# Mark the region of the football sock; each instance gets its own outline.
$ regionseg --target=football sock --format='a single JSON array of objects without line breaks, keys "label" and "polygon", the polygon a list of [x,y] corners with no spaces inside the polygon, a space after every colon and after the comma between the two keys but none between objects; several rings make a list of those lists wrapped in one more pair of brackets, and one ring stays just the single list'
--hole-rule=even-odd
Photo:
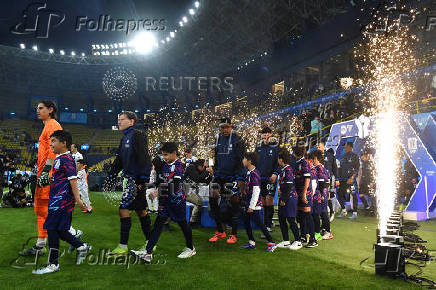
[{"label": "football sock", "polygon": [[120,244],[125,245],[127,245],[128,244],[129,234],[131,226],[131,217],[127,217],[125,218],[120,218],[121,227],[120,228]]},{"label": "football sock", "polygon": [[46,245],[46,238],[38,238],[37,242],[36,243],[36,247],[45,247]]},{"label": "football sock", "polygon": [[141,228],[143,232],[146,239],[147,240],[149,240],[151,232],[151,219],[148,213],[146,216],[144,216],[140,217]]}]

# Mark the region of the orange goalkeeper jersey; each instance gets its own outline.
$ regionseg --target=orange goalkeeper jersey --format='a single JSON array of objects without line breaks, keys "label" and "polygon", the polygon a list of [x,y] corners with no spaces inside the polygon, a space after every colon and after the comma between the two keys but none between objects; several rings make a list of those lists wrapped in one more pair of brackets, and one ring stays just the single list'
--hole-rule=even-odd
[{"label": "orange goalkeeper jersey", "polygon": [[37,177],[40,176],[47,161],[49,159],[55,160],[57,155],[53,153],[50,146],[51,140],[50,136],[52,135],[54,131],[63,130],[61,126],[55,119],[51,119],[46,122],[43,130],[39,138],[38,151],[38,160]]}]

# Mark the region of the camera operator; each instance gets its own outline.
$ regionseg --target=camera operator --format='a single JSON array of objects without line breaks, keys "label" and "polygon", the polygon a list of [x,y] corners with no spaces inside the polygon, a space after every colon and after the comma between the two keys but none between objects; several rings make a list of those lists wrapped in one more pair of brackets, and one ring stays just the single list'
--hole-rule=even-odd
[{"label": "camera operator", "polygon": [[199,159],[187,165],[185,172],[185,180],[187,187],[187,196],[186,200],[194,205],[191,216],[190,221],[190,225],[195,227],[201,225],[201,211],[203,203],[203,200],[199,193],[201,185],[205,185],[210,183],[212,179],[212,175],[206,170],[206,163],[204,159]]},{"label": "camera operator", "polygon": [[18,171],[15,176],[12,177],[9,183],[9,192],[3,199],[3,206],[7,206],[17,208],[25,207],[29,201],[27,196],[25,192],[25,188],[27,184],[21,173],[21,172]]}]

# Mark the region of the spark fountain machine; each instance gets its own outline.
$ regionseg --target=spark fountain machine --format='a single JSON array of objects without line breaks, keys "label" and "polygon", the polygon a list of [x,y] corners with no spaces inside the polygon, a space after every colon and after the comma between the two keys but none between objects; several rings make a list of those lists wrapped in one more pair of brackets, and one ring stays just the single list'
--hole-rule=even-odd
[{"label": "spark fountain machine", "polygon": [[386,233],[382,235],[380,229],[377,229],[377,242],[374,246],[375,250],[375,274],[396,277],[404,275],[405,271],[404,241],[402,228],[403,222],[402,212],[394,211],[390,217],[387,226]]}]

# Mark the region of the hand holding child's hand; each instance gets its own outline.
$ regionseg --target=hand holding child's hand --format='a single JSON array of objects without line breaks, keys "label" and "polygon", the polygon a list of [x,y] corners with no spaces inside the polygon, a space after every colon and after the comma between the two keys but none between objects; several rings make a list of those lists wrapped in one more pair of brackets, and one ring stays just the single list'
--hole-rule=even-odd
[{"label": "hand holding child's hand", "polygon": [[88,209],[84,203],[83,204],[82,200],[78,200],[77,203],[80,209],[80,210],[84,211],[88,211]]},{"label": "hand holding child's hand", "polygon": [[149,198],[152,200],[155,200],[153,199],[157,198],[158,194],[158,191],[159,190],[155,189],[149,194]]}]

